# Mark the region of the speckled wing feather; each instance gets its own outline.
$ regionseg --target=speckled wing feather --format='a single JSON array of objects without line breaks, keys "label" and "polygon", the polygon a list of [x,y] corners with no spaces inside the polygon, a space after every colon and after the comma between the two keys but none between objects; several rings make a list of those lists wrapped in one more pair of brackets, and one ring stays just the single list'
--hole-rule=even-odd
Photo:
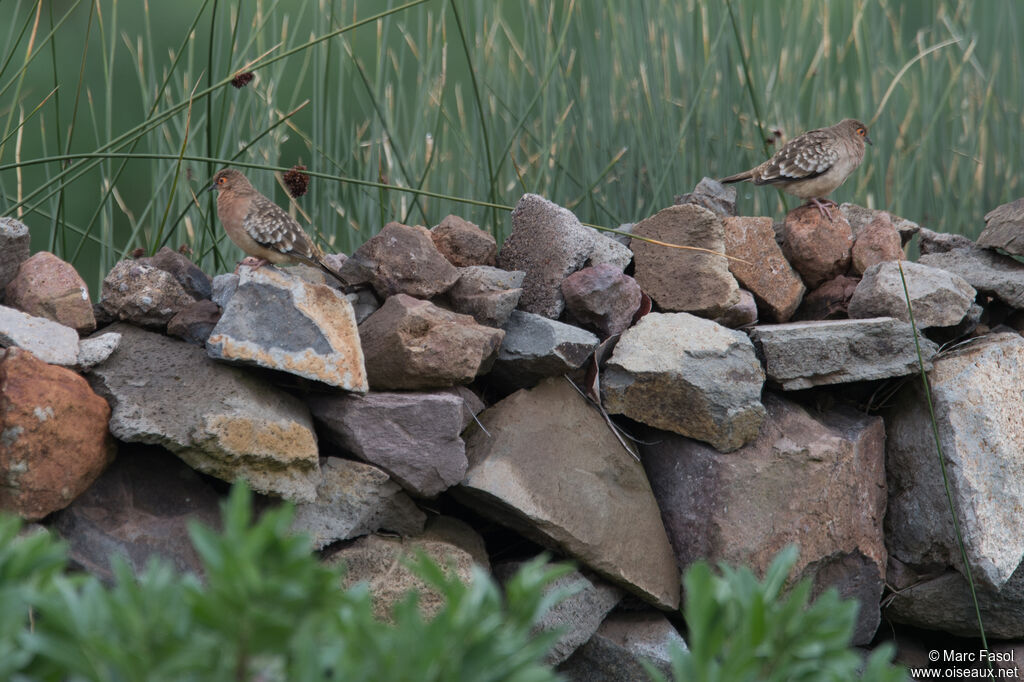
[{"label": "speckled wing feather", "polygon": [[262,195],[257,194],[253,198],[248,212],[243,220],[243,227],[253,240],[265,247],[299,259],[316,263],[317,250],[295,219],[280,207]]},{"label": "speckled wing feather", "polygon": [[758,185],[814,178],[827,172],[839,158],[839,153],[834,146],[832,137],[826,130],[814,130],[806,133],[790,141],[772,157],[752,172],[752,181]]}]

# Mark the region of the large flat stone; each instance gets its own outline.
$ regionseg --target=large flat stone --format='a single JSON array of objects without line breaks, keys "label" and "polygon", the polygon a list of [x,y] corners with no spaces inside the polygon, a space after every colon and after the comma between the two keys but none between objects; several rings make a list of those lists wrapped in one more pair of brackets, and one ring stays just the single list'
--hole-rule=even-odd
[{"label": "large flat stone", "polygon": [[765,374],[746,335],[686,313],[650,313],[623,333],[601,377],[605,408],[612,414],[623,414],[645,424],[709,442],[722,451],[735,450],[756,437],[765,414],[760,397]]},{"label": "large flat stone", "polygon": [[[997,590],[1009,579],[1024,558],[1024,536],[1018,530],[1024,526],[1024,478],[1007,473],[1024,471],[1024,339],[1014,333],[992,334],[957,348],[936,359],[928,379],[954,506],[974,580]],[[946,565],[963,569],[937,456],[927,404],[919,389],[919,381],[907,386],[889,416],[887,454],[890,494],[887,526],[890,551],[900,561],[911,566]]]},{"label": "large flat stone", "polygon": [[1024,309],[1024,264],[1011,257],[986,249],[976,248],[965,238],[955,235],[960,240],[942,239],[948,235],[941,235],[921,229],[921,254],[918,263],[943,269],[958,275],[980,292],[995,296],[1013,308]]},{"label": "large flat stone", "polygon": [[326,395],[310,397],[309,404],[313,414],[325,427],[327,437],[338,447],[384,470],[407,490],[421,497],[432,497],[462,480],[467,468],[465,445],[460,436],[465,424],[463,398],[448,392],[413,393],[371,392],[364,396]]},{"label": "large flat stone", "polygon": [[[753,329],[751,337],[764,358],[768,379],[784,390],[797,390],[816,386],[882,379],[912,374],[919,370],[912,329],[909,324],[889,317],[867,319],[811,321],[759,326]],[[936,344],[923,337],[918,337],[926,370],[931,369],[931,359],[937,350]]]},{"label": "large flat stone", "polygon": [[781,547],[795,542],[801,551],[794,571],[823,585],[836,585],[844,595],[859,598],[861,605],[856,641],[863,644],[870,641],[879,622],[879,606],[887,557],[882,528],[886,505],[883,419],[845,410],[816,413],[769,393],[764,400],[768,416],[755,442],[726,455],[696,441],[665,433],[644,433],[643,459],[682,570],[701,559],[749,566],[761,576]]},{"label": "large flat stone", "polygon": [[643,291],[648,294],[660,309],[669,312],[687,312],[708,317],[718,317],[740,300],[739,286],[729,270],[722,222],[716,214],[696,204],[683,204],[666,208],[634,225],[632,231],[635,235],[676,245],[696,247],[721,253],[723,257],[703,252],[672,248],[636,239],[631,239],[630,248],[634,251],[635,269],[634,277]]},{"label": "large flat stone", "polygon": [[77,364],[79,339],[77,332],[71,328],[43,317],[37,317],[13,308],[0,305],[0,348],[16,347],[30,352],[44,362],[55,365],[70,366]]},{"label": "large flat stone", "polygon": [[119,348],[105,361],[92,369],[88,377],[92,387],[111,404],[110,432],[121,441],[158,444],[174,452],[193,468],[230,482],[244,478],[255,491],[299,501],[313,501],[320,478],[316,437],[308,409],[296,398],[241,369],[214,361],[199,347],[126,324],[116,324],[104,330],[122,334]]},{"label": "large flat stone", "polygon": [[565,307],[560,285],[566,277],[583,266],[593,250],[594,235],[583,227],[573,213],[536,194],[524,194],[511,214],[512,230],[499,252],[497,265],[506,270],[518,270],[526,272],[519,306],[521,310],[554,319],[559,317]]},{"label": "large flat stone", "polygon": [[290,373],[354,392],[366,392],[368,385],[362,350],[352,305],[339,291],[325,285],[312,284],[272,267],[251,268],[242,267],[239,284],[207,341],[207,351],[212,358],[247,365],[253,365]]},{"label": "large flat stone", "polygon": [[485,430],[472,426],[467,433],[467,453],[471,463],[464,482],[452,490],[465,504],[543,544],[566,553],[619,586],[664,609],[676,609],[679,603],[680,577],[655,500],[641,465],[624,449],[598,412],[562,378],[543,380],[535,389],[518,391],[478,415]]}]

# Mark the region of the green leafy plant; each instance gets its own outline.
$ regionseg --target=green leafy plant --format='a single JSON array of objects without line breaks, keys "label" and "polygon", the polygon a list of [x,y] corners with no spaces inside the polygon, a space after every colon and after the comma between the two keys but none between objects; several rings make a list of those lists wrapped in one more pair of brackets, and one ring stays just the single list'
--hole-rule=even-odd
[{"label": "green leafy plant", "polygon": [[446,603],[435,618],[424,620],[413,592],[395,608],[393,625],[374,618],[370,592],[363,585],[341,589],[341,570],[319,562],[306,539],[289,532],[292,510],[287,506],[269,511],[253,522],[249,489],[237,484],[225,505],[222,533],[195,524],[191,529],[193,543],[202,560],[203,578],[175,572],[166,562],[154,561],[136,576],[124,560],[113,560],[113,584],[105,585],[93,576],[66,574],[66,549],[47,532],[18,537],[18,521],[0,518],[0,680],[180,681],[185,680],[374,680],[415,681],[446,680],[531,682],[558,679],[541,660],[559,633],[530,634],[534,623],[562,594],[544,592],[547,584],[570,568],[547,565],[542,558],[525,566],[502,591],[484,571],[477,571],[468,585],[422,555],[414,562],[413,571],[444,596]]},{"label": "green leafy plant", "polygon": [[[850,647],[858,606],[855,600],[844,600],[831,587],[810,604],[811,581],[805,578],[784,593],[787,579],[798,555],[796,547],[788,546],[775,559],[760,582],[747,567],[735,568],[720,563],[717,575],[706,562],[698,562],[689,568],[684,578],[686,598],[684,614],[689,630],[689,651],[673,651],[673,677],[678,682],[773,682],[870,680],[876,682],[906,680],[905,672],[889,663],[893,652],[890,646],[881,646],[865,661]],[[664,682],[665,678],[652,667],[646,667],[653,680]]]}]

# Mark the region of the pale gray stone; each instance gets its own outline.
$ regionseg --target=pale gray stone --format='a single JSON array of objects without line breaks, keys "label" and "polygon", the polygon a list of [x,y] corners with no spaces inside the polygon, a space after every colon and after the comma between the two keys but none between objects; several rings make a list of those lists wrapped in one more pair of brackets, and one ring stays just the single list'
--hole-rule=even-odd
[{"label": "pale gray stone", "polygon": [[685,313],[650,313],[623,333],[602,375],[605,408],[612,414],[622,414],[646,424],[708,442],[724,452],[735,450],[755,438],[765,415],[760,397],[764,382],[764,373],[747,336],[707,320]]},{"label": "pale gray stone", "polygon": [[922,254],[918,260],[922,264],[937,267],[959,275],[978,291],[995,296],[1011,307],[1024,310],[1024,264],[1009,256],[1003,255],[990,250],[977,248],[954,248],[946,251],[925,253],[922,240]]},{"label": "pale gray stone", "polygon": [[[815,386],[874,380],[907,375],[918,371],[918,360],[915,348],[913,330],[909,324],[889,317],[867,319],[810,321],[758,326],[752,330],[751,337],[764,357],[768,379],[784,390],[797,390]],[[936,344],[919,335],[919,341],[925,370],[931,369],[931,360],[937,350]]]},{"label": "pale gray stone", "polygon": [[78,334],[74,329],[42,317],[36,317],[15,309],[0,305],[0,347],[17,347],[30,352],[45,363],[66,366],[74,366],[77,360],[79,339]]},{"label": "pale gray stone", "polygon": [[223,273],[215,276],[212,281],[212,300],[219,305],[222,309],[226,308],[230,299],[234,294],[239,284],[240,276],[235,273]]},{"label": "pale gray stone", "polygon": [[[906,294],[909,293],[915,322],[919,328],[947,327],[959,324],[970,309],[975,300],[976,292],[964,279],[953,273],[918,263],[906,261],[901,264],[892,261],[886,261],[870,266],[865,272],[850,301],[848,310],[851,318],[892,317],[906,322],[910,321]],[[900,271],[902,265],[907,288],[905,293]]]},{"label": "pale gray stone", "polygon": [[460,276],[453,287],[447,292],[447,298],[454,312],[471,315],[479,324],[500,328],[506,325],[522,294],[522,284],[526,273],[522,271],[508,271],[493,267],[480,265],[459,268]]},{"label": "pale gray stone", "polygon": [[717,180],[704,176],[692,192],[675,197],[674,204],[695,204],[711,211],[721,217],[737,216],[736,202],[737,188],[733,185],[724,185]]},{"label": "pale gray stone", "polygon": [[602,232],[593,228],[587,227],[586,229],[592,233],[593,242],[591,250],[584,264],[589,267],[605,264],[614,267],[620,272],[624,271],[633,260],[633,251],[625,244],[621,243]]},{"label": "pale gray stone", "polygon": [[116,332],[104,332],[78,341],[78,354],[76,368],[81,371],[86,371],[106,360],[117,348],[121,340],[121,335]]}]

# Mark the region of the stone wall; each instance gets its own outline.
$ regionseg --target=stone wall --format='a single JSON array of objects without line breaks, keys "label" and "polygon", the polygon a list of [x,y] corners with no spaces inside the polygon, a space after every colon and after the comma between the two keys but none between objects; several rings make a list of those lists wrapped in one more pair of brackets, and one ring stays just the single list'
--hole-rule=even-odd
[{"label": "stone wall", "polygon": [[[707,179],[677,203],[611,237],[581,225],[572,213],[536,195],[524,195],[511,215],[511,234],[499,251],[491,235],[453,215],[431,230],[391,222],[352,255],[330,257],[356,289],[344,294],[310,268],[246,268],[211,278],[175,250],[119,262],[107,277],[96,305],[73,267],[49,253],[29,254],[26,226],[0,219],[0,398],[4,407],[0,435],[0,508],[49,525],[67,539],[77,565],[107,576],[109,554],[120,551],[137,568],[157,553],[184,570],[198,570],[184,530],[190,517],[214,523],[226,482],[244,478],[267,505],[284,498],[297,504],[295,528],[307,532],[327,561],[346,561],[349,579],[369,580],[381,615],[416,580],[401,568],[400,557],[419,548],[465,572],[478,563],[500,578],[543,549],[575,562],[579,571],[562,580],[581,589],[544,623],[569,628],[550,658],[572,679],[597,679],[611,667],[640,680],[639,655],[665,668],[669,643],[679,641],[680,572],[696,560],[729,561],[762,571],[783,546],[799,544],[798,571],[820,590],[833,586],[861,603],[855,643],[871,644],[883,619],[967,637],[977,632],[965,571],[973,575],[990,639],[1024,640],[1024,338],[1024,222],[1013,204],[994,210],[978,245],[959,236],[937,234],[888,213],[844,204],[831,221],[813,208],[797,208],[778,225],[771,218],[735,216],[735,193]],[[965,565],[955,539],[918,368],[918,351],[925,366],[966,556]],[[917,234],[922,255],[917,263],[899,260]],[[919,335],[910,324],[900,263]],[[676,249],[644,239],[702,249]]]}]

